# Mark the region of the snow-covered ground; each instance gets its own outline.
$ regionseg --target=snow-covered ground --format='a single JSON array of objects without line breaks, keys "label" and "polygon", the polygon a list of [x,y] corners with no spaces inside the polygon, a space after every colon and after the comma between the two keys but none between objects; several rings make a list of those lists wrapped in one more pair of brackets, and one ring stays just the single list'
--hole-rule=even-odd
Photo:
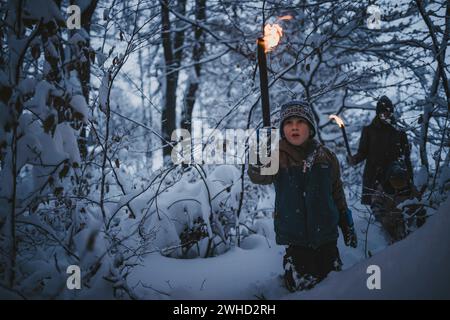
[{"label": "snow-covered ground", "polygon": [[[377,224],[371,224],[367,236],[367,249],[366,243],[367,215],[359,204],[351,203],[355,223],[359,241],[356,249],[344,246],[341,235],[337,244],[344,264],[344,271],[332,273],[312,290],[293,293],[284,288],[282,278],[282,262],[284,247],[275,244],[272,218],[263,216],[252,226],[259,232],[245,238],[240,245],[216,257],[208,258],[179,259],[162,256],[158,253],[148,254],[138,261],[139,265],[133,268],[127,280],[137,297],[144,299],[381,299],[450,298],[450,215],[450,198],[448,198],[434,214],[429,218],[424,226],[411,234],[404,240],[389,246],[383,232]],[[99,278],[92,286],[75,292],[64,291],[59,298],[66,299],[113,299],[111,284]],[[381,290],[369,290],[366,285],[369,275],[366,268],[371,265],[377,265],[381,271]],[[20,299],[15,293],[5,291],[0,288],[0,294],[3,298]],[[262,199],[258,207],[267,208],[271,205],[272,197]],[[372,258],[365,258],[368,249],[372,254]],[[61,278],[62,284],[66,280]]]},{"label": "snow-covered ground", "polygon": [[[370,259],[365,259],[363,235],[361,231],[366,229],[366,221],[355,215],[355,223],[359,232],[359,246],[355,249],[344,247],[341,236],[338,243],[344,265],[343,272],[333,272],[321,283],[311,290],[294,293],[288,292],[282,285],[282,269],[281,265],[284,248],[273,243],[273,232],[266,238],[258,234],[247,237],[240,248],[235,248],[220,256],[212,258],[182,259],[167,258],[157,254],[148,255],[140,267],[135,268],[129,279],[131,287],[135,286],[136,293],[148,299],[333,299],[450,298],[450,235],[448,231],[450,227],[450,197],[435,215],[431,217],[423,227],[412,234],[406,239],[388,247],[379,228],[373,227],[368,236],[369,247],[374,254]],[[381,270],[381,290],[369,290],[365,284],[369,276],[366,269],[370,265],[378,265]],[[266,218],[263,223],[271,229],[273,220]]]},{"label": "snow-covered ground", "polygon": [[[260,228],[268,229],[267,237],[257,234],[250,235],[242,242],[241,247],[236,247],[222,255],[211,258],[181,259],[168,258],[156,253],[150,254],[141,262],[141,266],[136,267],[128,278],[131,287],[135,288],[137,294],[148,299],[257,299],[261,298],[278,299],[289,295],[289,291],[283,287],[282,274],[282,260],[284,252],[284,247],[275,244],[273,230],[273,220],[269,218],[262,218],[258,223]],[[367,229],[367,222],[358,215],[354,214],[355,223],[359,234],[360,241],[357,249],[345,247],[341,236],[338,243],[345,270],[365,259],[365,248],[363,231]],[[368,245],[371,252],[376,252],[385,248],[387,244],[384,236],[378,227],[372,225],[368,235]]]}]

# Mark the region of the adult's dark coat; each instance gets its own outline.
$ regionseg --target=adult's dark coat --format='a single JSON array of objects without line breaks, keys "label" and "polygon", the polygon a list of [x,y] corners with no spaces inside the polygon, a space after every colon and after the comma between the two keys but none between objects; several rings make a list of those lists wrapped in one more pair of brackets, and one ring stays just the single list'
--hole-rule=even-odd
[{"label": "adult's dark coat", "polygon": [[410,158],[410,148],[406,133],[398,129],[393,126],[382,121],[376,116],[371,124],[363,128],[357,154],[353,158],[355,164],[360,162],[366,160],[363,176],[363,193],[361,203],[371,205],[371,196],[376,189],[378,183],[383,184],[386,178],[386,174],[389,167],[394,161],[400,160],[405,164],[409,180],[410,185],[413,186],[413,173]]}]

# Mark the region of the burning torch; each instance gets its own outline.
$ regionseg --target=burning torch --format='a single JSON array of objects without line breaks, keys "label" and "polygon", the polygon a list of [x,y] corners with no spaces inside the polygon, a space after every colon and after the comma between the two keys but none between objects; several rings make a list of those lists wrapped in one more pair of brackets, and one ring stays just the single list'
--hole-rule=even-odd
[{"label": "burning torch", "polygon": [[[263,119],[263,127],[270,127],[270,112],[269,91],[268,86],[267,63],[266,53],[267,53],[274,49],[278,44],[283,34],[283,29],[279,24],[275,23],[273,24],[266,24],[264,27],[264,36],[258,38],[257,43],[257,52],[258,64],[260,79],[261,102]],[[288,20],[292,18],[289,14],[288,16],[279,17],[277,20]]]},{"label": "burning torch", "polygon": [[350,157],[352,157],[351,151],[349,145],[345,129],[345,127],[344,123],[342,119],[336,115],[330,115],[329,118],[335,120],[338,125],[341,129],[342,134],[344,139],[344,141],[349,158]]},{"label": "burning torch", "polygon": [[[267,53],[277,46],[282,36],[283,32],[282,27],[276,23],[274,24],[266,24],[264,27],[264,36],[257,39],[257,55],[260,80],[261,103],[263,122],[263,127],[267,129],[268,138],[267,149],[269,155],[271,146],[270,135],[270,129],[271,125],[270,114],[270,105],[269,94],[266,53]],[[292,18],[291,16],[284,16],[277,19],[279,20],[288,20]]]}]

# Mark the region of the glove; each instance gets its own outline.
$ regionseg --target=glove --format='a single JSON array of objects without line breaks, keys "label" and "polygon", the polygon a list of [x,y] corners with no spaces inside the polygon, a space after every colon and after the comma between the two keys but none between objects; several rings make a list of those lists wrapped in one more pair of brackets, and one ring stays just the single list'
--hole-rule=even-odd
[{"label": "glove", "polygon": [[349,226],[343,227],[341,227],[341,230],[343,234],[344,242],[346,246],[350,246],[354,248],[358,247],[357,246],[357,236],[353,225]]}]

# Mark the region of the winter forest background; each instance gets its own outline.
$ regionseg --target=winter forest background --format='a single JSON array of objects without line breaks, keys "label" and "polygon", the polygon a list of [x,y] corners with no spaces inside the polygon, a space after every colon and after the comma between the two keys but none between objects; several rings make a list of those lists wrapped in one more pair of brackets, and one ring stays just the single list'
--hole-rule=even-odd
[{"label": "winter forest background", "polygon": [[[134,299],[223,298],[231,299],[300,298],[449,297],[450,243],[450,202],[446,199],[450,189],[449,72],[450,1],[343,1],[278,0],[256,1],[220,0],[1,0],[0,16],[0,298],[55,299],[98,298]],[[184,128],[205,138],[193,148],[213,151],[224,147],[214,142],[212,130],[257,128],[262,123],[258,72],[256,68],[256,39],[261,35],[264,24],[277,22],[284,28],[281,42],[268,56],[272,124],[277,127],[279,104],[300,96],[311,102],[319,129],[318,139],[338,155],[348,202],[353,211],[359,242],[358,249],[349,249],[338,239],[345,270],[331,275],[311,291],[289,294],[280,279],[283,248],[275,244],[273,232],[273,188],[251,184],[246,174],[246,166],[231,163],[211,165],[196,163],[182,166],[172,164],[170,138],[174,129]],[[345,148],[339,128],[327,118],[332,113],[344,118],[352,151],[356,151],[362,127],[373,119],[376,99],[385,93],[395,103],[398,123],[407,133],[411,145],[416,186],[423,196],[402,205],[420,204],[430,217],[425,225],[400,242],[391,246],[367,207],[360,205],[362,166],[350,168],[345,160]],[[365,288],[367,265],[388,262],[383,270],[385,291],[371,292]],[[81,267],[81,290],[69,290],[66,285],[68,265]],[[67,6],[74,4],[81,8],[81,28],[69,29]],[[368,28],[370,4],[380,9],[379,28]],[[279,19],[290,14],[291,20]]]}]

